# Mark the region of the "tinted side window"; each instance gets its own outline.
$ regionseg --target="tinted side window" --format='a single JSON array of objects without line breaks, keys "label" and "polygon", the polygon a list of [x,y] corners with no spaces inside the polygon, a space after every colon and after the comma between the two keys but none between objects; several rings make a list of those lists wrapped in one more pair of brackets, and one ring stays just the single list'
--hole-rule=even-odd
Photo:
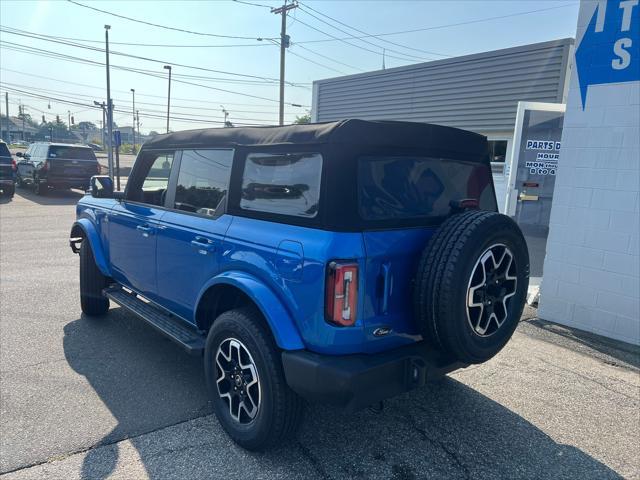
[{"label": "tinted side window", "polygon": [[214,216],[217,210],[222,203],[227,193],[234,152],[230,150],[189,150],[182,153],[175,197],[174,208],[207,216]]},{"label": "tinted side window", "polygon": [[11,154],[8,148],[6,143],[2,142],[4,143],[0,143],[0,157],[11,157]]},{"label": "tinted side window", "polygon": [[247,156],[242,181],[242,189],[240,205],[241,209],[301,217],[311,218],[316,216],[318,212],[322,166],[322,156],[317,153],[271,154],[252,153]]},{"label": "tinted side window", "polygon": [[491,171],[487,165],[480,163],[437,158],[417,157],[365,157],[358,160],[358,191],[360,216],[365,220],[385,220],[443,216],[450,213],[450,200],[478,199],[481,209],[496,211],[496,201],[492,186]]},{"label": "tinted side window", "polygon": [[159,206],[163,206],[174,156],[174,153],[165,153],[147,152],[137,160],[134,168],[135,172],[131,180],[127,190],[127,199],[147,204]]}]

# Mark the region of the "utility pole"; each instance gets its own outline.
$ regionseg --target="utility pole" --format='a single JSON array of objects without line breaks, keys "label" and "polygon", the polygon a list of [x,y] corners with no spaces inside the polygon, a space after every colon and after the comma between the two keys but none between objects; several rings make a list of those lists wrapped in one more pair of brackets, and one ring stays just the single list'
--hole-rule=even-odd
[{"label": "utility pole", "polygon": [[164,65],[164,67],[163,68],[168,70],[169,71],[168,80],[168,87],[167,108],[167,120],[166,133],[169,133],[169,129],[170,109],[170,101],[171,83],[171,79],[172,67],[169,65]]},{"label": "utility pole", "polygon": [[103,148],[106,148],[105,141],[105,132],[106,122],[105,115],[106,117],[105,106],[105,102],[101,103],[97,101],[93,101],[94,105],[101,107],[102,111],[102,119],[101,124],[102,138],[102,144]]},{"label": "utility pole", "polygon": [[133,89],[130,89],[132,93],[133,103],[132,113],[133,115],[132,129],[133,139],[133,152],[135,155],[136,149],[136,138],[135,123],[136,119],[135,100],[135,89],[131,88]]},{"label": "utility pole", "polygon": [[136,119],[138,135],[138,136],[140,140],[140,123],[139,114],[139,110],[136,110]]},{"label": "utility pole", "polygon": [[107,138],[108,154],[108,164],[109,176],[113,179],[113,153],[112,149],[113,137],[112,129],[113,115],[113,107],[110,92],[110,78],[109,55],[109,37],[108,33],[111,25],[104,25],[105,30],[106,56],[106,66],[107,88],[107,126],[108,134]]},{"label": "utility pole", "polygon": [[7,143],[11,143],[10,135],[9,116],[8,92],[5,92],[5,104],[6,124],[6,137]]},{"label": "utility pole", "polygon": [[286,48],[289,48],[290,41],[289,37],[286,33],[286,20],[288,11],[297,8],[297,4],[295,1],[287,6],[287,0],[285,0],[284,6],[277,8],[272,8],[270,13],[281,14],[281,28],[280,51],[280,78],[279,87],[280,91],[279,98],[279,125],[284,125],[284,96],[285,74],[285,60]]},{"label": "utility pole", "polygon": [[222,111],[224,115],[224,127],[227,127],[228,125],[228,119],[229,113],[225,108],[223,105],[220,105],[222,109]]},{"label": "utility pole", "polygon": [[24,142],[25,138],[25,122],[24,107],[23,105],[19,105],[20,117],[21,115],[22,121],[22,138],[21,138]]}]

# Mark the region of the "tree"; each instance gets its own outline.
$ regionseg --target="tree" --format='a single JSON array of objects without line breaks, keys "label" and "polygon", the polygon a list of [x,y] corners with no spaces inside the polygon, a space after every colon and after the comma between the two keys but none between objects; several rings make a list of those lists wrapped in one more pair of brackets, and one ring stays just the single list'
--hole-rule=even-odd
[{"label": "tree", "polygon": [[98,129],[98,128],[93,122],[87,121],[82,121],[77,124],[77,126],[80,130],[93,131]]},{"label": "tree", "polygon": [[311,115],[308,113],[300,116],[296,116],[296,118],[294,122],[294,124],[307,124],[311,123]]}]

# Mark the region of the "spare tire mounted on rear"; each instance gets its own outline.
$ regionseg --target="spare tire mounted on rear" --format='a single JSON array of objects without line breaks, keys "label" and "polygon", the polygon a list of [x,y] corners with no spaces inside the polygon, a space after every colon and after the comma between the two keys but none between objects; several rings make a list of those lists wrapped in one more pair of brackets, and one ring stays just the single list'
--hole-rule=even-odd
[{"label": "spare tire mounted on rear", "polygon": [[512,335],[521,315],[528,287],[529,259],[525,240],[518,226],[510,217],[494,212],[474,210],[455,215],[447,219],[433,236],[422,254],[416,277],[414,296],[414,307],[419,329],[426,341],[443,352],[467,363],[481,363],[492,357],[500,351]]}]

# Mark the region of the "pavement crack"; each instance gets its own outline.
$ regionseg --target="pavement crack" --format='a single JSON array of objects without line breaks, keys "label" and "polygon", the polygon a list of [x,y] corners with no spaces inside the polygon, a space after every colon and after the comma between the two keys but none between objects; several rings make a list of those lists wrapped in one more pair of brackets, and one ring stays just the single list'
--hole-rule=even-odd
[{"label": "pavement crack", "polygon": [[82,454],[99,448],[106,447],[128,440],[134,440],[140,437],[189,422],[195,420],[209,416],[208,414],[196,417],[190,418],[171,424],[162,426],[155,429],[143,432],[132,436],[128,436],[107,441],[100,441],[90,446],[55,456],[42,461],[38,461],[11,469],[3,471],[0,471],[0,476],[3,475],[29,469],[38,466],[62,460],[78,454]]},{"label": "pavement crack", "polygon": [[464,476],[466,480],[471,480],[471,473],[460,457],[458,452],[454,449],[449,447],[444,441],[438,440],[429,436],[426,430],[417,426],[415,420],[409,415],[404,415],[411,429],[413,429],[423,440],[428,442],[435,447],[441,449],[457,466]]},{"label": "pavement crack", "polygon": [[569,368],[563,367],[559,365],[553,363],[546,360],[541,357],[535,356],[538,360],[548,365],[556,368],[568,374],[574,375],[582,379],[590,382],[600,386],[606,390],[624,397],[634,401],[638,400],[638,396],[633,396],[617,390],[608,386],[607,384],[598,381],[592,378]]},{"label": "pavement crack", "polygon": [[321,463],[319,459],[304,445],[300,441],[296,441],[296,444],[301,452],[303,456],[314,468],[319,475],[323,480],[332,480],[332,478],[324,468]]}]

